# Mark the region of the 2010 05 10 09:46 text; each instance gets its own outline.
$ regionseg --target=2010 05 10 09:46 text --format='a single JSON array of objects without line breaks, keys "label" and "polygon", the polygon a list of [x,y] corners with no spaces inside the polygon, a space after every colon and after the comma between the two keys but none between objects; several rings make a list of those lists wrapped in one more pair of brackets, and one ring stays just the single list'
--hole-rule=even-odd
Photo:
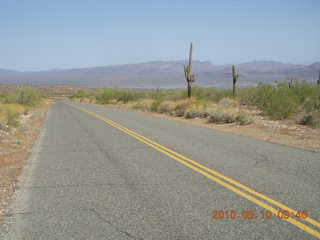
[{"label": "2010 05 10 09:46 text", "polygon": [[225,211],[221,210],[214,210],[213,212],[212,210],[212,215],[211,219],[270,219],[276,216],[279,219],[286,219],[290,218],[305,219],[308,217],[308,212],[305,210],[300,210],[295,213],[287,211],[288,210],[279,210],[276,215],[271,212],[272,211],[267,210],[263,210],[259,212],[255,212],[252,210],[245,210],[237,212],[238,211],[233,210],[229,210]]}]

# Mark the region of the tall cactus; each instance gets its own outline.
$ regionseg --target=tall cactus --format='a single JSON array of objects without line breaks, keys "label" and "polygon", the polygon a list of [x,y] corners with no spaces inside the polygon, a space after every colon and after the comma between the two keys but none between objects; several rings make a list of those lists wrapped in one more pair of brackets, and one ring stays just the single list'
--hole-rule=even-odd
[{"label": "tall cactus", "polygon": [[188,65],[184,65],[184,74],[187,81],[188,91],[188,98],[192,97],[191,96],[192,90],[192,83],[195,82],[195,77],[192,73],[192,42],[190,45],[189,60],[189,61]]},{"label": "tall cactus", "polygon": [[237,79],[239,78],[239,74],[237,72],[236,74],[235,67],[236,66],[232,65],[232,70],[233,86],[233,97],[237,96],[236,95],[236,87]]},{"label": "tall cactus", "polygon": [[288,79],[288,85],[290,89],[293,85],[293,79],[294,78],[290,77]]},{"label": "tall cactus", "polygon": [[24,92],[25,91],[21,90],[19,98],[19,103],[22,104],[24,103]]},{"label": "tall cactus", "polygon": [[320,86],[320,69],[319,71],[319,77],[317,81],[317,85]]}]

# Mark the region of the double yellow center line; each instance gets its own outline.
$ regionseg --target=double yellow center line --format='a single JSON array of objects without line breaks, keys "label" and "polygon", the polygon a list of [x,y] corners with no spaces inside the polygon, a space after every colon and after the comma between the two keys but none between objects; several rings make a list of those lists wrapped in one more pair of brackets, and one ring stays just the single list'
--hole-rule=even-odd
[{"label": "double yellow center line", "polygon": [[[296,215],[297,211],[256,191],[246,186],[207,167],[170,149],[155,142],[145,137],[114,122],[109,119],[94,113],[83,108],[70,103],[64,102],[65,103],[82,111],[90,115],[103,121],[149,146],[190,168],[199,173],[239,195],[260,206],[261,207],[270,211],[277,216],[279,209],[276,209],[256,198],[257,197],[264,200],[269,203],[280,208]],[[287,219],[283,219],[314,236],[320,238],[320,233],[312,228],[296,220],[291,217]],[[320,223],[314,220],[309,217],[303,220],[305,221],[319,228],[320,228]],[[248,193],[253,194],[249,195]]]}]

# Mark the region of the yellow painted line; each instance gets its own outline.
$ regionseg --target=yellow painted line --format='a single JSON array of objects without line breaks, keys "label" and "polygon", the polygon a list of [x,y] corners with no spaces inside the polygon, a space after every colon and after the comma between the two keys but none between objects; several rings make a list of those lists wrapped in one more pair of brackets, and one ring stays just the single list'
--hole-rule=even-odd
[{"label": "yellow painted line", "polygon": [[[279,207],[292,213],[296,215],[297,211],[287,206],[268,197],[250,188],[245,186],[242,184],[211,169],[197,162],[182,155],[171,150],[137,133],[122,126],[106,118],[91,112],[87,111],[87,110],[72,104],[66,103],[67,104],[75,107],[106,122],[109,124],[113,124],[117,126],[117,128],[120,128],[133,134],[151,143],[164,150],[185,160],[195,165],[200,168],[209,172],[233,184],[238,187],[267,201],[274,205]],[[308,218],[304,220],[315,226],[320,227],[320,223],[308,217]]]},{"label": "yellow painted line", "polygon": [[[140,141],[164,154],[188,167],[225,187],[241,196],[258,205],[270,211],[277,216],[278,210],[255,198],[227,183],[215,177],[208,173],[209,172],[239,187],[271,203],[288,211],[292,212],[296,214],[296,211],[282,204],[239,183],[221,174],[198,163],[159,144],[155,143],[155,142],[120,125],[106,118],[75,105],[64,102],[65,103],[80,110],[105,122],[135,138]],[[314,236],[320,238],[320,233],[296,220],[291,217],[287,219],[283,219]],[[320,223],[315,220],[308,218],[304,220],[312,224],[319,227]],[[183,161],[185,160],[189,162]]]}]

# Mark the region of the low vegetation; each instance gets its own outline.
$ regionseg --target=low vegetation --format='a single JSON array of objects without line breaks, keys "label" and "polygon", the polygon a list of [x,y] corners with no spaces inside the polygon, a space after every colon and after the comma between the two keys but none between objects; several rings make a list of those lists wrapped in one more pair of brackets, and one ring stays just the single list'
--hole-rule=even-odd
[{"label": "low vegetation", "polygon": [[18,104],[1,104],[0,102],[0,126],[1,128],[5,128],[10,126],[15,127],[17,127],[19,123],[19,117],[24,113],[26,114],[29,108],[25,106]]},{"label": "low vegetation", "polygon": [[11,194],[14,188],[15,184],[23,166],[30,155],[33,145],[36,140],[45,115],[50,105],[51,100],[44,99],[32,89],[28,88],[17,88],[9,93],[0,95],[0,190],[0,222],[4,212],[3,209],[5,209],[10,199]]},{"label": "low vegetation", "polygon": [[320,116],[320,90],[319,86],[303,81],[294,80],[294,81],[277,82],[275,86],[267,84],[260,84],[256,87],[253,87],[242,90],[239,94],[239,98],[241,103],[246,105],[255,106],[262,111],[264,115],[268,116],[272,119],[278,120],[281,119],[289,119],[291,118],[296,119],[297,123],[304,124],[314,127],[319,127]]},{"label": "low vegetation", "polygon": [[58,97],[64,96],[68,96],[75,93],[76,92],[81,90],[83,91],[95,93],[99,89],[93,88],[88,88],[76,86],[68,85],[16,85],[0,84],[0,95],[7,94],[9,94],[18,89],[26,88],[31,89],[33,89],[38,95],[42,96],[55,97],[60,96]]},{"label": "low vegetation", "polygon": [[20,89],[15,89],[12,93],[4,95],[0,95],[0,129],[8,128],[13,127],[17,127],[19,124],[19,119],[22,114],[27,115],[29,110],[36,106],[40,104],[41,98],[33,89],[27,88],[22,88]]},{"label": "low vegetation", "polygon": [[242,110],[244,106],[262,111],[263,116],[267,117],[274,120],[287,119],[294,119],[297,123],[307,125],[315,128],[320,126],[320,88],[315,84],[291,79],[290,81],[278,82],[274,85],[262,83],[258,84],[258,86],[239,89],[237,93],[237,97],[232,98],[233,92],[229,89],[222,89],[210,87],[193,87],[192,98],[187,98],[187,91],[170,89],[162,90],[112,89],[103,88],[96,93],[89,92],[82,90],[69,97],[74,100],[92,102],[100,104],[113,104],[118,103],[127,104],[134,109],[164,113],[180,117],[191,118],[207,118],[208,122],[221,123],[235,123],[241,125],[251,124],[255,120],[250,114]]}]

